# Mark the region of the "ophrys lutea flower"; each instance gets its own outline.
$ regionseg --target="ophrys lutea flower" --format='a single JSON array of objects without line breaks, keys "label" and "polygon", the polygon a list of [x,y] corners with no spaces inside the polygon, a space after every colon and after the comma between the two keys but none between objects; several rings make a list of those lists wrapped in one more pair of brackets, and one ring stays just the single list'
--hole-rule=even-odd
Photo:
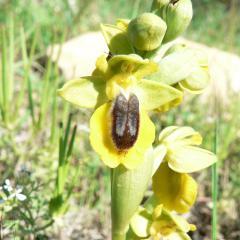
[{"label": "ophrys lutea flower", "polygon": [[165,154],[158,155],[163,159],[163,161],[153,176],[153,190],[158,202],[162,204],[169,210],[174,210],[179,213],[184,213],[188,212],[196,200],[197,192],[197,183],[188,173],[195,172],[206,168],[215,163],[217,159],[215,155],[209,151],[196,146],[201,145],[202,139],[200,134],[190,127],[180,127],[172,126],[164,129],[159,136],[159,144],[156,150],[156,152],[159,147]]},{"label": "ophrys lutea flower", "polygon": [[128,55],[116,55],[107,60],[105,56],[100,56],[96,63],[96,69],[91,76],[69,81],[57,92],[66,100],[80,107],[93,108],[95,110],[90,120],[90,141],[92,146],[107,166],[114,168],[122,163],[126,168],[131,169],[135,168],[144,161],[144,156],[146,152],[151,146],[155,137],[155,128],[147,113],[151,110],[157,109],[175,100],[182,98],[182,92],[168,85],[144,79],[144,76],[154,73],[158,70],[158,65],[134,54]]},{"label": "ophrys lutea flower", "polygon": [[194,225],[190,224],[182,217],[178,215],[172,213],[165,209],[162,204],[160,204],[153,208],[150,212],[147,208],[139,207],[139,209],[131,219],[131,224],[132,236],[129,237],[129,239],[134,240],[140,239],[155,240],[190,240],[191,238],[186,234],[190,231],[194,231],[196,228]]}]

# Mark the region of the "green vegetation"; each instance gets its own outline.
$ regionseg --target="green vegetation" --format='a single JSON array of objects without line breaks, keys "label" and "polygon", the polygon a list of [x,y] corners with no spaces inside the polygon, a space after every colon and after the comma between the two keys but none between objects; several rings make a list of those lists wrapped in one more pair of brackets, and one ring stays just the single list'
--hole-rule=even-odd
[{"label": "green vegetation", "polygon": [[[67,211],[79,211],[79,209],[98,209],[97,220],[92,218],[90,222],[100,231],[105,240],[108,227],[106,219],[110,198],[109,173],[89,146],[87,122],[91,114],[87,111],[80,112],[66,104],[56,96],[56,91],[63,83],[64,79],[56,64],[47,59],[45,54],[48,47],[54,43],[61,43],[84,32],[99,30],[99,22],[113,22],[116,17],[126,18],[135,16],[152,3],[147,0],[121,0],[117,1],[103,0],[78,1],[58,0],[47,1],[23,0],[8,1],[4,0],[0,2],[0,157],[0,184],[4,187],[6,179],[10,179],[12,186],[21,186],[22,192],[26,197],[26,201],[21,201],[16,197],[8,199],[13,190],[6,192],[3,187],[0,191],[0,198],[6,200],[0,203],[0,220],[2,232],[0,238],[7,239],[50,239],[59,237],[58,233],[63,223],[53,220],[53,216],[61,208],[61,213]],[[217,144],[216,148],[220,159],[218,168],[219,180],[213,168],[215,187],[214,197],[216,197],[216,181],[218,180],[219,189],[218,196],[218,227],[214,233],[218,230],[218,239],[239,240],[240,210],[240,189],[239,132],[240,112],[238,104],[240,96],[229,91],[228,96],[232,103],[226,107],[220,105],[218,117],[218,142],[215,133],[215,112],[214,103],[200,103],[197,97],[187,99],[182,107],[165,115],[154,114],[152,119],[161,117],[162,124],[159,129],[170,124],[185,125],[190,125],[201,132],[206,139],[204,144],[207,149],[213,149],[213,143]],[[195,15],[191,26],[186,33],[186,37],[219,48],[237,53],[240,49],[240,14],[240,3],[236,0],[223,1],[219,0],[193,0]],[[193,210],[192,219],[198,228],[194,239],[202,239],[211,236],[211,173],[206,171],[197,176],[204,186],[199,191],[199,202]],[[72,222],[71,216],[64,220],[67,226]],[[59,158],[59,151],[64,153],[64,158]],[[68,203],[65,207],[61,204],[63,200]],[[78,229],[78,234],[83,231]],[[77,124],[78,128],[72,126]]]}]

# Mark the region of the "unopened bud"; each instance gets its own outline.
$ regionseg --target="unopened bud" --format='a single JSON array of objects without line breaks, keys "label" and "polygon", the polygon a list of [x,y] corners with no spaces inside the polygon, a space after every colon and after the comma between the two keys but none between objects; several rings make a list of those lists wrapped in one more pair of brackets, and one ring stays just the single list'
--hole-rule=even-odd
[{"label": "unopened bud", "polygon": [[158,9],[156,9],[153,11],[165,21],[167,25],[167,29],[163,42],[165,43],[170,41],[173,40],[184,32],[188,26],[191,21],[193,13],[191,0],[169,0],[171,1],[167,4],[160,4]]},{"label": "unopened bud", "polygon": [[161,45],[163,39],[166,32],[167,26],[165,22],[159,17],[156,15],[152,13],[143,13],[143,14],[134,19],[129,23],[128,28],[128,36],[132,44],[136,49],[144,51],[149,51],[153,50],[157,48]]}]

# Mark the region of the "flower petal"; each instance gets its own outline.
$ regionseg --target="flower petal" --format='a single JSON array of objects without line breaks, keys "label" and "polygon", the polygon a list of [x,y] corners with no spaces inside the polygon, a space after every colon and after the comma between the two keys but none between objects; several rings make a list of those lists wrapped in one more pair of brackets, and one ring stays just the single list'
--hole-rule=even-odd
[{"label": "flower petal", "polygon": [[106,42],[111,53],[116,54],[129,54],[134,53],[134,50],[129,41],[127,35],[125,31],[119,27],[113,25],[107,24],[101,24],[101,29]]},{"label": "flower petal", "polygon": [[23,201],[26,200],[27,197],[23,194],[18,193],[17,195],[16,193],[16,197],[19,201]]},{"label": "flower petal", "polygon": [[154,148],[153,153],[152,151],[153,164],[153,168],[152,175],[154,175],[157,170],[162,162],[167,152],[167,148],[163,145],[162,144]]},{"label": "flower petal", "polygon": [[148,231],[149,227],[152,222],[151,217],[151,215],[146,212],[143,208],[139,208],[139,209],[136,214],[132,217],[131,222],[131,227],[134,233],[140,238],[144,238],[144,239],[148,237],[149,236],[149,232]]},{"label": "flower petal", "polygon": [[167,237],[162,239],[165,240],[165,239],[168,240],[191,240],[191,238],[186,234],[188,233],[180,232],[175,232],[171,234],[167,236],[165,236]]},{"label": "flower petal", "polygon": [[162,163],[157,171],[153,177],[153,182],[152,184],[153,190],[157,197],[160,203],[164,205],[164,207],[171,211],[174,210],[179,213],[184,213],[188,212],[191,207],[194,203],[196,198],[197,192],[197,183],[187,174],[183,174],[175,172],[168,167],[168,162]]},{"label": "flower petal", "polygon": [[217,161],[216,155],[209,151],[198,147],[190,146],[185,146],[174,144],[176,145],[171,145],[171,149],[168,153],[167,158],[169,167],[175,171],[181,173],[190,173],[195,172],[208,167],[213,164]]},{"label": "flower petal", "polygon": [[160,132],[159,137],[159,142],[163,142],[165,138],[171,134],[171,133],[179,127],[176,126],[170,126],[165,128]]},{"label": "flower petal", "polygon": [[125,31],[127,31],[127,28],[130,21],[129,19],[117,19],[116,24],[116,26],[120,28]]},{"label": "flower petal", "polygon": [[92,72],[92,76],[100,77],[105,78],[105,75],[107,71],[108,67],[107,57],[106,55],[102,55],[98,57],[96,61],[96,67],[94,71]]},{"label": "flower petal", "polygon": [[144,161],[145,154],[150,147],[155,137],[155,129],[154,125],[151,121],[148,116],[145,112],[140,110],[140,121],[139,132],[138,137],[133,147],[132,147],[126,151],[119,151],[115,146],[112,139],[111,134],[111,118],[110,114],[111,110],[111,104],[107,103],[99,107],[94,113],[91,118],[90,123],[90,140],[91,144],[94,149],[100,156],[100,157],[106,165],[112,168],[116,168],[119,164],[123,164],[126,168],[130,169],[134,169]]},{"label": "flower petal", "polygon": [[182,99],[182,92],[172,87],[165,84],[159,83],[154,81],[146,80],[145,81],[144,79],[137,82],[136,86],[134,86],[133,91],[138,97],[140,102],[144,109],[149,110],[157,109],[163,106],[168,103],[177,99]]},{"label": "flower petal", "polygon": [[118,55],[114,56],[109,60],[108,64],[112,71],[116,73],[118,72],[130,74],[134,74],[136,78],[140,79],[145,76],[154,73],[158,70],[158,66],[157,64],[146,59],[141,58],[139,55],[134,54],[130,54],[128,55]]},{"label": "flower petal", "polygon": [[67,101],[80,107],[91,108],[93,108],[97,106],[106,101],[105,90],[105,82],[102,78],[96,77],[85,77],[79,79],[68,81],[62,88],[58,90],[58,94]]}]

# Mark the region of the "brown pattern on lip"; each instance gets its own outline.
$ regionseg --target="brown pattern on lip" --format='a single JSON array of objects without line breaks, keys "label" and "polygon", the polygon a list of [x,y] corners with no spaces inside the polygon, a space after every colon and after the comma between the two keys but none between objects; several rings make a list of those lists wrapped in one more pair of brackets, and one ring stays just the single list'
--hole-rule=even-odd
[{"label": "brown pattern on lip", "polygon": [[121,151],[127,150],[128,149],[132,147],[135,143],[137,139],[139,130],[139,119],[140,121],[139,114],[139,102],[137,97],[133,94],[131,94],[128,100],[127,100],[123,94],[120,94],[116,99],[113,106],[112,113],[112,139],[116,147]]}]

